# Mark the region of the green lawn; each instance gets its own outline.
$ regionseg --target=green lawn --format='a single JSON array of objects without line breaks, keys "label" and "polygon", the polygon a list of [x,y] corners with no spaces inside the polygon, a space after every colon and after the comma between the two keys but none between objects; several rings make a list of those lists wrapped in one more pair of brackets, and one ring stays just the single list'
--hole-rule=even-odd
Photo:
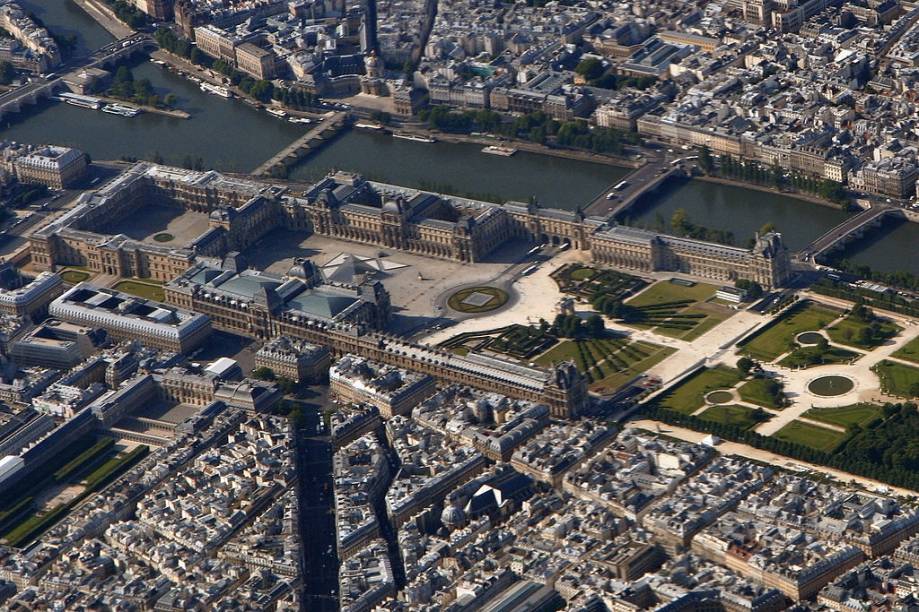
[{"label": "green lawn", "polygon": [[797,335],[806,331],[816,331],[821,329],[838,317],[838,313],[827,307],[812,302],[808,302],[785,315],[771,325],[763,329],[743,344],[742,351],[752,357],[761,361],[769,362],[792,349],[795,344],[794,340]]},{"label": "green lawn", "polygon": [[919,337],[917,337],[893,353],[893,356],[902,359],[914,362],[919,364]]},{"label": "green lawn", "polygon": [[846,437],[844,433],[799,421],[792,421],[773,435],[777,438],[795,444],[799,444],[830,453],[836,450]]},{"label": "green lawn", "polygon": [[646,289],[626,303],[636,307],[660,304],[684,300],[691,300],[695,302],[701,302],[713,296],[718,289],[713,285],[702,283],[696,283],[692,288],[672,283],[668,281],[660,281]]},{"label": "green lawn", "polygon": [[[478,286],[461,289],[449,297],[447,302],[448,307],[458,312],[467,313],[482,313],[492,311],[504,305],[507,301],[509,297],[506,291],[496,287],[484,286]],[[479,306],[468,303],[463,303],[474,294],[479,294],[490,296],[491,299]]]},{"label": "green lawn", "polygon": [[698,282],[692,288],[661,280],[627,302],[628,305],[641,310],[648,320],[643,319],[629,324],[642,329],[654,329],[656,333],[670,337],[692,341],[707,332],[732,315],[733,311],[726,307],[706,301],[712,297],[718,288],[713,285]]},{"label": "green lawn", "polygon": [[74,285],[87,280],[91,277],[91,273],[82,270],[66,269],[59,273],[64,282]]},{"label": "green lawn", "polygon": [[590,385],[590,390],[602,394],[614,391],[636,376],[650,369],[674,353],[676,349],[669,347],[664,347],[647,343],[637,343],[643,348],[648,350],[648,356],[630,364],[626,369],[612,373]]},{"label": "green lawn", "polygon": [[143,298],[161,302],[165,300],[165,293],[162,286],[154,283],[131,280],[126,280],[118,282],[114,285],[114,289]]},{"label": "green lawn", "polygon": [[579,370],[587,376],[592,391],[603,393],[614,391],[634,377],[652,367],[674,352],[674,349],[644,342],[632,342],[621,336],[612,336],[602,339],[572,340],[564,340],[534,360],[538,365],[547,366],[554,362],[573,360]]},{"label": "green lawn", "polygon": [[738,392],[741,398],[745,401],[772,409],[781,409],[783,407],[769,391],[771,384],[780,384],[770,379],[752,379],[738,388]]},{"label": "green lawn", "polygon": [[762,411],[755,410],[745,406],[737,405],[717,405],[706,410],[699,415],[699,418],[727,425],[739,426],[748,429],[754,427],[761,422],[768,419],[768,416]]},{"label": "green lawn", "polygon": [[579,281],[586,280],[591,278],[598,272],[591,268],[582,267],[575,270],[570,273],[570,277],[572,280]]},{"label": "green lawn", "polygon": [[919,369],[891,361],[883,360],[873,367],[880,380],[882,390],[889,394],[908,398],[919,397]]},{"label": "green lawn", "polygon": [[866,403],[853,404],[855,405],[829,408],[814,408],[805,412],[803,416],[810,419],[840,426],[847,429],[856,424],[863,428],[876,419],[882,417],[882,407],[877,405]]},{"label": "green lawn", "polygon": [[843,363],[847,363],[854,359],[858,358],[861,354],[838,347],[832,346],[821,352],[819,348],[810,346],[798,348],[779,362],[780,365],[791,368],[805,368],[820,365]]},{"label": "green lawn", "polygon": [[[112,438],[89,435],[79,439],[64,451],[49,459],[47,463],[37,469],[30,479],[18,483],[0,499],[0,541],[16,547],[24,545],[41,534],[105,482],[139,460],[148,448],[142,445],[130,453],[116,454]],[[51,487],[69,486],[83,484],[83,490],[69,501],[43,511],[36,502]]]},{"label": "green lawn", "polygon": [[660,400],[660,407],[686,414],[692,413],[703,405],[705,396],[711,391],[730,388],[742,379],[739,370],[722,366],[709,369],[704,369],[692,375],[667,392]]},{"label": "green lawn", "polygon": [[864,341],[860,341],[861,330],[868,330],[870,324],[849,316],[826,330],[833,342],[863,349],[871,349],[881,345],[887,340],[896,336],[903,329],[889,321],[878,320],[879,328],[877,335],[868,338]]},{"label": "green lawn", "polygon": [[[578,363],[580,357],[576,341],[572,340],[566,340],[561,342],[534,360],[537,365],[546,366],[559,362],[573,360]],[[579,368],[583,365],[584,364],[579,364]]]}]

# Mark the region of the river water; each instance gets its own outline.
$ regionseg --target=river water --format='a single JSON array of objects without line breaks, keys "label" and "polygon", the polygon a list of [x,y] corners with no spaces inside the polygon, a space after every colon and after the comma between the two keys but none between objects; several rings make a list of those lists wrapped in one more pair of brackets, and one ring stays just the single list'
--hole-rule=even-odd
[{"label": "river water", "polygon": [[726,229],[733,232],[737,245],[745,245],[764,224],[771,223],[782,233],[789,248],[797,251],[818,236],[844,220],[847,214],[839,210],[779,194],[759,191],[736,186],[699,181],[690,181],[673,184],[664,188],[647,202],[640,205],[627,213],[628,223],[655,229],[662,218],[666,229],[670,227],[671,216],[679,208],[685,209],[691,221],[695,224],[711,228]]},{"label": "river water", "polygon": [[292,171],[291,178],[313,180],[321,178],[331,169],[352,169],[360,171],[368,178],[403,185],[443,191],[459,195],[482,196],[488,199],[506,199],[525,201],[534,196],[542,205],[572,210],[587,203],[628,173],[626,168],[520,152],[510,158],[482,153],[482,145],[437,142],[430,144],[394,138],[390,135],[353,129],[317,152]]},{"label": "river water", "polygon": [[[135,78],[149,78],[159,93],[171,92],[179,98],[177,106],[193,115],[188,121],[146,113],[132,119],[48,101],[22,115],[5,118],[0,130],[0,138],[36,143],[56,143],[81,148],[96,159],[149,158],[158,152],[167,163],[181,164],[188,158],[203,160],[205,166],[225,171],[246,172],[254,169],[309,128],[273,117],[236,100],[228,100],[201,92],[197,84],[147,61],[133,68]],[[354,130],[346,132],[292,170],[291,179],[316,180],[332,169],[357,171],[374,180],[491,199],[527,200],[534,196],[542,205],[570,209],[584,205],[628,173],[623,168],[520,152],[511,158],[482,154],[479,145],[442,143],[426,144],[402,140],[383,134]],[[654,228],[661,222],[665,230],[675,209],[684,208],[695,224],[732,231],[738,245],[744,245],[765,222],[775,224],[793,250],[801,247],[845,218],[843,212],[786,196],[726,185],[692,181],[662,191],[629,213],[629,223]],[[908,256],[919,239],[918,224],[900,224],[873,235],[851,247],[843,256],[880,270],[905,269],[919,274],[919,258]],[[39,16],[52,31],[78,35],[78,53],[87,53],[113,38],[71,0],[24,0],[25,8]]]}]

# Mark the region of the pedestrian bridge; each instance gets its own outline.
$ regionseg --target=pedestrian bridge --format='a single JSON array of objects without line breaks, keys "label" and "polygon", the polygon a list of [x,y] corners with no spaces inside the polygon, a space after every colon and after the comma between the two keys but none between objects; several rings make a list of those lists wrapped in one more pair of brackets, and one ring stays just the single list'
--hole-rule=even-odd
[{"label": "pedestrian bridge", "polygon": [[817,261],[816,259],[844,246],[850,241],[860,237],[868,230],[880,224],[888,214],[897,214],[902,215],[901,211],[893,207],[878,203],[848,218],[819,237],[801,250],[799,257],[803,260]]}]

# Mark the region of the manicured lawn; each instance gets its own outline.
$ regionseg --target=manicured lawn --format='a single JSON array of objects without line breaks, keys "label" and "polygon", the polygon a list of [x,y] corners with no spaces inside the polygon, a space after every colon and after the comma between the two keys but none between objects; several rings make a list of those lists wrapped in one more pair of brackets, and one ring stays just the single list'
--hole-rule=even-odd
[{"label": "manicured lawn", "polygon": [[578,361],[580,357],[576,341],[570,340],[566,340],[561,342],[535,360],[535,364],[543,366],[548,366],[554,363],[570,360]]},{"label": "manicured lawn", "polygon": [[689,377],[665,394],[660,401],[661,407],[667,409],[688,414],[693,412],[703,405],[705,396],[711,391],[730,388],[742,379],[739,370],[722,366],[709,369],[703,369]]},{"label": "manicured lawn", "polygon": [[907,398],[919,397],[919,369],[891,361],[885,360],[877,364],[873,369],[880,379],[882,390],[886,393]]},{"label": "manicured lawn", "polygon": [[919,364],[919,337],[917,337],[893,353],[893,356],[902,359],[914,362]]},{"label": "manicured lawn", "polygon": [[779,364],[786,367],[795,368],[805,368],[820,365],[843,363],[847,363],[854,359],[858,358],[861,354],[838,347],[832,346],[821,352],[819,348],[815,347],[803,347],[796,350],[781,360]]},{"label": "manicured lawn", "polygon": [[843,433],[799,421],[792,421],[773,435],[777,438],[792,443],[807,446],[825,452],[834,452],[847,436]]},{"label": "manicured lawn", "polygon": [[570,278],[577,281],[586,280],[593,277],[596,273],[595,269],[588,268],[579,268],[571,272]]},{"label": "manicured lawn", "polygon": [[887,340],[896,336],[903,329],[889,321],[878,320],[879,328],[877,335],[870,337],[864,342],[859,340],[862,330],[868,330],[870,324],[849,316],[826,330],[833,342],[865,349],[870,349],[881,345]]},{"label": "manicured lawn", "polygon": [[130,280],[117,282],[114,287],[117,290],[151,300],[162,302],[165,298],[165,293],[162,286],[152,283]]},{"label": "manicured lawn", "polygon": [[768,415],[745,406],[737,405],[717,405],[706,410],[699,415],[699,418],[728,425],[740,426],[746,429],[754,427],[761,422],[768,419]]},{"label": "manicured lawn", "polygon": [[[75,506],[97,489],[98,485],[103,484],[144,456],[148,449],[142,445],[130,453],[116,454],[112,438],[87,435],[73,443],[68,449],[56,455],[36,471],[29,480],[18,483],[0,499],[0,541],[13,546],[22,546],[37,537],[64,516]],[[42,510],[36,501],[52,487],[72,486],[82,483],[83,489],[75,497],[54,507]]]},{"label": "manicured lawn", "polygon": [[839,316],[837,312],[829,308],[812,302],[808,302],[794,309],[790,314],[786,314],[779,320],[759,332],[743,344],[742,351],[752,357],[761,361],[770,362],[779,356],[794,348],[794,339],[800,332],[820,330]]},{"label": "manicured lawn", "polygon": [[776,409],[780,409],[784,407],[777,402],[775,397],[769,391],[771,385],[778,384],[770,379],[754,379],[745,383],[738,388],[739,395],[745,401],[769,408]]},{"label": "manicured lawn", "polygon": [[692,288],[667,281],[661,281],[649,287],[626,303],[636,307],[660,304],[683,300],[690,300],[696,302],[704,301],[714,295],[718,288],[713,285],[697,282]]},{"label": "manicured lawn", "polygon": [[66,269],[59,274],[65,283],[74,284],[74,285],[87,280],[91,277],[90,273],[85,271],[70,269]]},{"label": "manicured lawn", "polygon": [[667,336],[691,341],[715,327],[733,314],[733,311],[723,306],[705,301],[713,296],[717,289],[714,285],[698,283],[691,287],[675,284],[668,281],[660,281],[626,303],[640,311],[644,318],[628,323],[642,329],[654,329],[656,333]]},{"label": "manicured lawn", "polygon": [[[447,301],[449,308],[462,313],[482,313],[494,310],[504,305],[507,301],[509,297],[507,293],[501,289],[495,287],[483,286],[462,289],[453,294]],[[481,294],[485,296],[489,296],[491,299],[479,305],[466,301],[475,294]]]},{"label": "manicured lawn", "polygon": [[573,360],[579,370],[588,377],[591,390],[600,393],[612,392],[639,374],[649,369],[673,353],[674,349],[643,342],[631,342],[620,336],[611,336],[603,339],[565,340],[534,360],[538,365],[547,366],[554,362]]},{"label": "manicured lawn", "polygon": [[876,419],[882,417],[882,408],[878,405],[866,403],[860,403],[849,406],[826,408],[816,408],[806,411],[803,416],[807,418],[840,426],[847,429],[856,424],[863,428]]},{"label": "manicured lawn", "polygon": [[676,349],[669,347],[664,347],[647,343],[637,343],[643,349],[648,350],[648,356],[630,364],[627,368],[609,375],[590,385],[590,390],[602,394],[614,391],[636,376],[650,369],[674,353]]},{"label": "manicured lawn", "polygon": [[659,326],[655,328],[655,332],[671,337],[682,339],[687,341],[691,341],[701,336],[731,316],[733,312],[723,306],[706,302],[705,304],[699,304],[682,312],[682,314],[704,314],[705,318],[697,319],[693,327],[687,331]]}]

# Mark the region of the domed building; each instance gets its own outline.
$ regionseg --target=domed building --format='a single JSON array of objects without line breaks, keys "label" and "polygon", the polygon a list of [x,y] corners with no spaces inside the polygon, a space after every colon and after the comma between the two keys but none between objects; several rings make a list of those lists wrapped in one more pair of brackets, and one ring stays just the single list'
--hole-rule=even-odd
[{"label": "domed building", "polygon": [[361,93],[379,97],[383,97],[388,95],[383,64],[381,60],[376,56],[375,52],[371,51],[364,60],[365,72],[360,78]]},{"label": "domed building", "polygon": [[462,508],[452,504],[445,507],[441,514],[441,521],[446,528],[451,531],[464,527],[466,523],[466,515]]}]

